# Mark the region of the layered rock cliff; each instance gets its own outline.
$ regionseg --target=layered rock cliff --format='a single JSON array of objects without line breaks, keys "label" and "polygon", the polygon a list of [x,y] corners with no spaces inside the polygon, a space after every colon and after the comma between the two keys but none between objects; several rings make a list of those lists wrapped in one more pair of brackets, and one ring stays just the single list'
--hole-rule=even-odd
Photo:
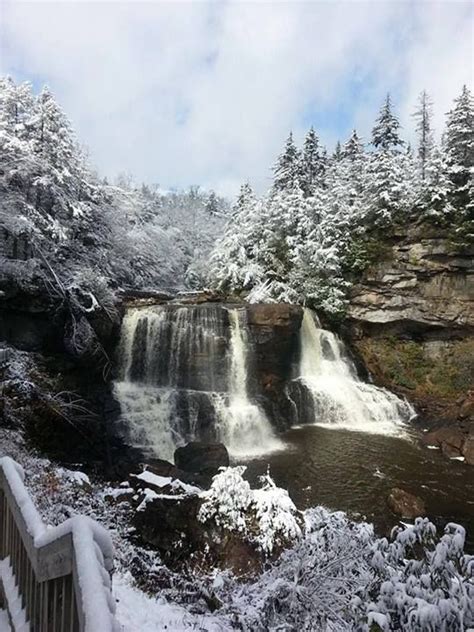
[{"label": "layered rock cliff", "polygon": [[448,231],[424,224],[404,228],[397,228],[387,240],[381,241],[378,255],[373,265],[368,267],[359,283],[353,287],[348,318],[365,333],[373,335],[419,335],[436,339],[462,337],[474,334],[474,245],[454,241]]},{"label": "layered rock cliff", "polygon": [[456,423],[467,437],[474,433],[473,399],[474,351],[474,245],[455,240],[449,230],[425,224],[395,228],[389,236],[380,238],[377,255],[352,290],[348,315],[352,340],[376,382],[408,397],[416,405],[421,423],[433,427]]}]

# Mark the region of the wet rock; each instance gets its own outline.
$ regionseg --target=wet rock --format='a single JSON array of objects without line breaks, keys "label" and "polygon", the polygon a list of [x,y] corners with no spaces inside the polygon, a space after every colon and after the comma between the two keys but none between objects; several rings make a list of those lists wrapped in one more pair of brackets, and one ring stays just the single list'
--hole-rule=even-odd
[{"label": "wet rock", "polygon": [[424,501],[420,498],[400,488],[393,488],[390,493],[387,499],[388,506],[394,513],[403,518],[412,519],[416,517],[426,515],[426,510]]},{"label": "wet rock", "polygon": [[159,476],[168,477],[182,481],[187,484],[196,485],[204,489],[209,487],[211,482],[212,477],[209,475],[189,472],[179,468],[175,465],[167,461],[160,459],[150,459],[146,465],[146,469]]},{"label": "wet rock", "polygon": [[293,329],[295,325],[299,328],[302,318],[302,308],[295,305],[280,303],[271,303],[267,304],[255,304],[247,306],[248,320],[249,326],[260,327],[266,327],[270,328],[279,327]]},{"label": "wet rock", "polygon": [[474,465],[474,424],[468,422],[463,424],[455,424],[448,426],[444,426],[427,434],[423,438],[423,443],[428,446],[435,446],[439,447],[444,455],[448,458],[464,457],[466,463],[470,465]]},{"label": "wet rock", "polygon": [[279,429],[284,430],[291,424],[292,414],[292,405],[286,394],[286,387],[289,381],[293,376],[299,353],[299,331],[301,326],[303,311],[299,306],[284,304],[256,304],[247,306],[247,314],[249,330],[254,352],[253,356],[254,366],[250,367],[249,389],[254,396],[261,396],[260,402],[266,413]]},{"label": "wet rock", "polygon": [[423,443],[426,445],[435,445],[441,447],[445,445],[460,452],[465,439],[465,436],[460,427],[456,425],[445,426],[426,434],[423,438]]},{"label": "wet rock", "polygon": [[216,474],[220,467],[227,467],[229,464],[229,454],[224,444],[220,443],[213,443],[191,442],[186,445],[176,449],[174,456],[176,467],[187,472],[202,474]]},{"label": "wet rock", "polygon": [[462,454],[465,460],[465,463],[469,465],[474,466],[474,435],[468,436],[464,443],[462,450]]}]

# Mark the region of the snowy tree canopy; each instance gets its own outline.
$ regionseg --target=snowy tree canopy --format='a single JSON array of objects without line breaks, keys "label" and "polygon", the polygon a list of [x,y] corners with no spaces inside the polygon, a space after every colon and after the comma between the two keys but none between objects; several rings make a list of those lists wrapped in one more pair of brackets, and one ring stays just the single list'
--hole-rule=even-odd
[{"label": "snowy tree canopy", "polygon": [[[196,186],[185,192],[164,192],[156,186],[135,185],[129,173],[119,176],[120,186],[114,186],[100,180],[93,174],[77,141],[71,124],[50,90],[46,87],[36,97],[29,83],[16,84],[10,77],[0,79],[0,224],[13,241],[21,237],[30,244],[31,266],[44,267],[45,260],[62,279],[65,287],[79,283],[95,284],[94,279],[100,279],[101,286],[170,289],[201,286],[207,271],[207,256],[222,228],[228,208],[228,203],[213,192],[207,194]],[[19,268],[17,281],[22,282],[28,275]]]},{"label": "snowy tree canopy", "polygon": [[355,129],[345,143],[337,145],[333,156],[329,160],[313,128],[309,130],[299,152],[291,133],[274,169],[274,184],[270,192],[258,199],[242,190],[225,234],[212,252],[209,282],[224,291],[246,291],[249,300],[270,300],[306,303],[332,314],[344,312],[351,278],[364,264],[364,240],[374,232],[390,229],[393,224],[424,219],[447,224],[461,236],[467,233],[473,210],[473,103],[469,91],[465,87],[448,116],[445,145],[439,146],[434,142],[431,124],[432,105],[427,93],[422,93],[416,113],[418,144],[416,156],[400,136],[400,126],[388,94],[381,108],[372,133],[372,150],[367,150]]}]

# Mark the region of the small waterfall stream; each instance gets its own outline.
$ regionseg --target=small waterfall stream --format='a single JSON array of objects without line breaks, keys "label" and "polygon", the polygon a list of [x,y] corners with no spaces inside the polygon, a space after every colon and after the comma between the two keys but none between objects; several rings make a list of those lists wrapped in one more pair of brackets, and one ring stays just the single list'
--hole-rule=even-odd
[{"label": "small waterfall stream", "polygon": [[355,368],[349,358],[345,356],[344,345],[332,332],[322,329],[312,311],[305,308],[300,337],[301,343],[300,374],[298,380],[305,388],[309,397],[305,397],[304,421],[330,426],[381,434],[396,435],[403,432],[404,423],[410,420],[414,415],[414,411],[410,404],[386,390],[361,381],[358,377]]},{"label": "small waterfall stream", "polygon": [[248,456],[262,452],[262,445],[266,452],[282,448],[283,444],[275,437],[270,423],[263,410],[249,399],[247,388],[248,366],[247,358],[248,352],[248,341],[245,334],[246,330],[244,319],[246,314],[245,310],[229,310],[229,318],[231,325],[231,336],[230,343],[231,359],[229,393],[229,402],[220,401],[218,420],[220,440],[227,445],[231,453],[237,456]]}]

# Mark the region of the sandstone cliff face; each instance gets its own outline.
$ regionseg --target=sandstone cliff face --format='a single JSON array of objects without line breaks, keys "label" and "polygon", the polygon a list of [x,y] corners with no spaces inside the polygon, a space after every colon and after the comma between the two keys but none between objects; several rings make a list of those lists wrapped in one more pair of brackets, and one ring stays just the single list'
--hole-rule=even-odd
[{"label": "sandstone cliff face", "polygon": [[474,245],[469,246],[453,243],[446,231],[442,232],[432,226],[418,225],[403,231],[399,229],[383,247],[379,260],[366,271],[360,283],[353,287],[349,312],[349,319],[365,333],[386,335],[393,334],[417,334],[449,337],[472,335],[474,331]]},{"label": "sandstone cliff face", "polygon": [[348,315],[352,341],[376,382],[404,395],[415,404],[423,424],[437,426],[451,423],[469,425],[473,414],[466,415],[473,392],[474,358],[474,245],[454,243],[448,231],[428,225],[417,225],[397,230],[381,244],[378,258],[366,271],[352,290]]}]

